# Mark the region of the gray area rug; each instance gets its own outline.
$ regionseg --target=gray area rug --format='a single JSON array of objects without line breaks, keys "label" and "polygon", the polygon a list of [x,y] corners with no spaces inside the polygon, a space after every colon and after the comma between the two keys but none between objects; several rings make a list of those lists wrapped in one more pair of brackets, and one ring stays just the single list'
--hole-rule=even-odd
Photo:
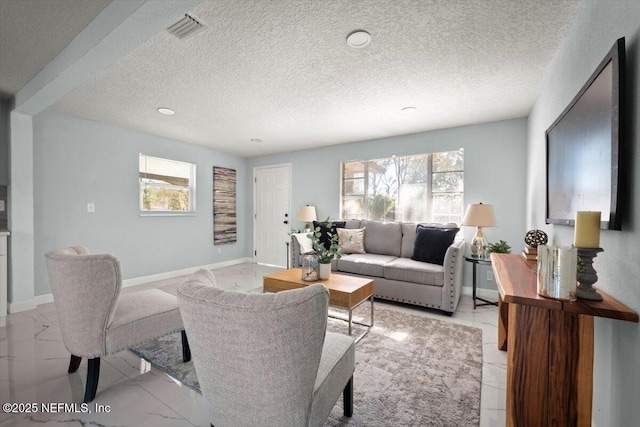
[{"label": "gray area rug", "polygon": [[[480,400],[482,361],[482,333],[480,329],[427,318],[376,306],[375,311],[375,326],[356,346],[356,371],[354,377],[354,414],[352,418],[342,416],[342,398],[339,399],[327,422],[327,426],[478,426],[480,419]],[[199,386],[193,363],[183,363],[181,357],[181,342],[179,333],[155,340],[131,350],[185,385],[199,391]],[[347,333],[346,323],[330,318],[329,329],[339,332]],[[364,303],[357,318],[369,320],[368,308],[363,312]],[[364,330],[358,326],[354,332],[354,337]]]}]

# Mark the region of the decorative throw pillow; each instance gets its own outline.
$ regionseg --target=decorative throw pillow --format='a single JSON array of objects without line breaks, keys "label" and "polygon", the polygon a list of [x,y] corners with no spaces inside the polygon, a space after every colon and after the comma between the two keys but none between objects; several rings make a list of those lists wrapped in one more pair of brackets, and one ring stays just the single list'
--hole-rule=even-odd
[{"label": "decorative throw pillow", "polygon": [[413,255],[411,259],[418,261],[441,265],[443,265],[446,252],[448,248],[453,242],[457,233],[460,228],[438,228],[426,227],[422,225],[418,225],[416,229],[416,237]]},{"label": "decorative throw pillow", "polygon": [[321,234],[319,238],[319,242],[327,249],[329,248],[330,244],[330,237],[329,232],[332,236],[336,233],[336,229],[340,228],[344,228],[346,224],[346,221],[333,221],[332,224],[333,225],[330,229],[327,225],[327,222],[320,222],[314,221],[313,224],[313,231],[319,226]]},{"label": "decorative throw pillow", "polygon": [[297,234],[293,234],[293,235],[296,239],[300,248],[300,253],[304,254],[306,253],[313,252],[313,247],[311,239],[308,237],[309,233],[295,233]]},{"label": "decorative throw pillow", "polygon": [[338,237],[338,243],[344,254],[362,254],[366,253],[364,247],[365,228],[357,229],[352,229],[341,228],[337,229]]}]

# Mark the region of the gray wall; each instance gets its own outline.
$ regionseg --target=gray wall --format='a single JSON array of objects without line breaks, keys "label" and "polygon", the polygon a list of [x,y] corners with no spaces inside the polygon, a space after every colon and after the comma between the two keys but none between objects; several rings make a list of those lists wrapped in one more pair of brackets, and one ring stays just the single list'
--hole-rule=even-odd
[{"label": "gray wall", "polygon": [[9,131],[8,127],[9,119],[8,100],[0,100],[0,185],[8,185],[9,177]]},{"label": "gray wall", "polygon": [[[630,146],[631,175],[626,190],[628,206],[624,211],[623,231],[602,231],[601,242],[604,252],[597,257],[594,264],[599,276],[597,286],[636,311],[640,311],[640,264],[637,257],[640,252],[640,231],[638,221],[640,206],[636,195],[640,186],[640,159],[638,149],[640,113],[639,79],[640,71],[640,1],[587,1],[582,4],[569,34],[548,72],[537,101],[529,117],[527,215],[527,226],[546,230],[555,244],[572,244],[574,231],[573,227],[545,225],[545,131],[577,93],[618,37],[626,37],[627,89],[630,125],[627,142]],[[593,424],[597,426],[624,426],[637,425],[640,415],[640,369],[637,364],[640,353],[640,329],[639,324],[595,318],[595,342]]]},{"label": "gray wall", "polygon": [[[293,228],[302,229],[304,224],[294,219],[300,206],[307,204],[316,205],[318,218],[339,218],[340,162],[359,159],[373,159],[398,155],[416,154],[452,150],[464,147],[465,165],[465,203],[482,202],[494,204],[498,223],[498,228],[485,230],[489,241],[506,240],[517,251],[521,251],[525,232],[526,120],[524,118],[380,139],[254,158],[249,160],[248,178],[250,184],[253,167],[291,162],[292,166],[293,181],[292,196]],[[483,273],[478,286],[496,290],[494,282],[488,283]],[[469,242],[476,229],[466,228],[465,237]],[[466,268],[466,284],[471,285],[470,268]]]},{"label": "gray wall", "polygon": [[[93,252],[111,252],[122,260],[124,278],[132,278],[245,257],[250,253],[246,243],[251,233],[244,227],[238,227],[238,243],[213,247],[212,202],[212,166],[222,166],[236,169],[238,182],[237,212],[239,225],[246,223],[250,206],[250,194],[243,190],[248,187],[245,159],[184,143],[46,111],[34,118],[35,295],[50,293],[43,253],[53,248],[75,245],[87,246]],[[150,155],[195,163],[197,176],[196,217],[140,217],[138,213],[138,156],[141,152]],[[96,213],[87,213],[87,202],[95,203]],[[217,248],[222,248],[222,254],[217,253]]]},{"label": "gray wall", "polygon": [[5,205],[4,211],[0,211],[0,229],[6,229],[8,225],[8,203],[7,205],[8,195],[9,167],[9,131],[8,124],[9,120],[8,105],[8,101],[4,100],[0,100],[0,201],[4,201]]}]

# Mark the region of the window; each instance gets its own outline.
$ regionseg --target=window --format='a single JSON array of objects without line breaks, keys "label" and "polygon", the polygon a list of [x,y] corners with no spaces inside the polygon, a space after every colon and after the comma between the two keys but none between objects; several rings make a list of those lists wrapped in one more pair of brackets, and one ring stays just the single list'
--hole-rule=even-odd
[{"label": "window", "polygon": [[341,210],[342,218],[387,220],[392,221],[437,222],[454,222],[460,224],[463,212],[463,187],[464,177],[463,148],[455,151],[379,159],[375,160],[346,162],[342,162]]},{"label": "window", "polygon": [[154,157],[140,154],[139,159],[139,201],[141,215],[195,215],[195,164]]}]

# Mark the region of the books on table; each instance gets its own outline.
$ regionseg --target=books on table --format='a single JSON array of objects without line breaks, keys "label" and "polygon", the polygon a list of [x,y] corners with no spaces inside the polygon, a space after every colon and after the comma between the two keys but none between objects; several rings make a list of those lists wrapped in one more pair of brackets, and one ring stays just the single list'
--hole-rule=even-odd
[{"label": "books on table", "polygon": [[525,245],[522,252],[522,256],[527,260],[537,260],[537,256],[538,250],[537,252],[537,247],[533,247],[528,245]]}]

